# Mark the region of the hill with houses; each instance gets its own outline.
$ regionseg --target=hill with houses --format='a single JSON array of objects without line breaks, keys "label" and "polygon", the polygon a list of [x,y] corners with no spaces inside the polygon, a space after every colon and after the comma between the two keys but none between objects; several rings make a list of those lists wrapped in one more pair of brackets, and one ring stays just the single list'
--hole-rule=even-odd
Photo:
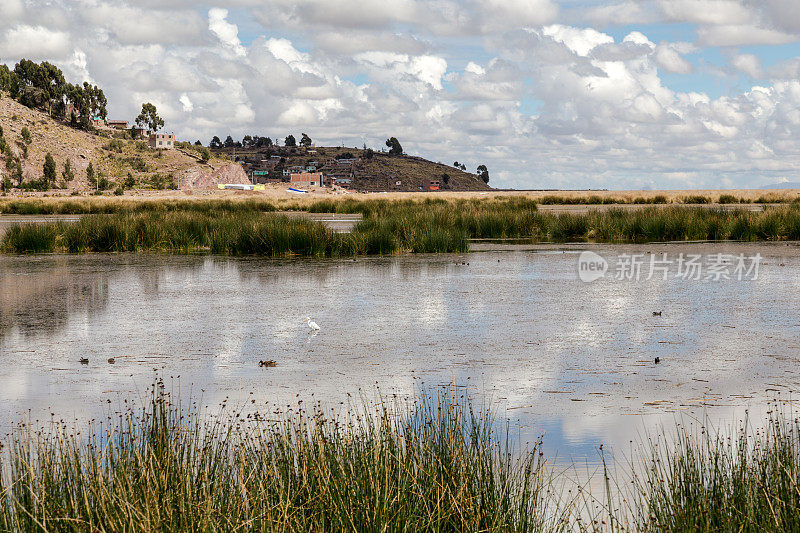
[{"label": "hill with houses", "polygon": [[433,162],[420,157],[403,154],[394,154],[366,149],[339,147],[293,146],[271,146],[252,148],[231,147],[211,149],[217,158],[225,158],[239,163],[254,183],[284,183],[301,187],[317,186],[336,187],[361,191],[393,191],[448,190],[461,191],[490,190],[489,186],[476,174],[468,173],[459,166]]},{"label": "hill with houses", "polygon": [[[167,189],[216,188],[217,184],[281,183],[303,187],[315,185],[364,191],[483,190],[491,189],[477,175],[466,172],[460,168],[408,155],[391,155],[385,152],[343,147],[296,147],[276,146],[254,149],[230,148],[210,149],[186,142],[175,141],[170,134],[160,134],[151,140],[146,132],[127,127],[129,123],[119,120],[93,120],[90,129],[74,128],[67,117],[51,116],[45,112],[25,106],[0,91],[0,188],[5,192],[16,190],[61,190],[67,193],[102,190],[122,192],[133,189]],[[48,153],[55,163],[56,179],[51,183],[43,184],[44,166]],[[311,182],[315,175],[318,183]]]},{"label": "hill with houses", "polygon": [[166,125],[152,103],[145,103],[132,128],[128,120],[108,120],[107,99],[102,89],[87,82],[69,84],[60,69],[48,62],[37,63],[23,59],[12,69],[0,63],[0,188],[2,192],[58,189],[76,191],[112,189],[122,195],[126,189],[207,188],[222,184],[247,185],[269,183],[374,191],[488,190],[489,176],[485,166],[478,167],[479,174],[468,174],[464,165],[456,162],[451,166],[404,154],[399,141],[393,137],[385,142],[390,152],[355,148],[315,147],[305,132],[298,145],[292,135],[287,136],[282,148],[268,138],[245,136],[241,142],[234,142],[229,135],[224,144],[215,136],[207,149],[199,140],[194,144],[176,141],[174,134],[160,131]]}]

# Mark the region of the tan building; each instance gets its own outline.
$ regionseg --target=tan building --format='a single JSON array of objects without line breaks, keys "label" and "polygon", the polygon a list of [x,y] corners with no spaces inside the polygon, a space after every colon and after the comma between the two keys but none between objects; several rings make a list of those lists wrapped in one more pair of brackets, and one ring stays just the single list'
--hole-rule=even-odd
[{"label": "tan building", "polygon": [[292,173],[290,182],[294,186],[309,187],[318,186],[322,186],[323,177],[323,173]]},{"label": "tan building", "polygon": [[120,130],[124,130],[128,129],[129,124],[128,121],[122,120],[109,120],[108,122],[107,120],[107,125],[112,128]]},{"label": "tan building", "polygon": [[159,149],[174,149],[175,134],[157,133],[151,133],[149,136],[149,144],[150,148]]}]

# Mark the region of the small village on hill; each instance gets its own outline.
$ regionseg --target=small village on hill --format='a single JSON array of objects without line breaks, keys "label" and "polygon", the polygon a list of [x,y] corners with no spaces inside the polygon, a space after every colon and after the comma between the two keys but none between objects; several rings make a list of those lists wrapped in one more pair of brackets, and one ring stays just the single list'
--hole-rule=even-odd
[{"label": "small village on hill", "polygon": [[484,165],[479,166],[476,173],[469,173],[464,163],[442,164],[406,154],[397,138],[391,137],[379,149],[317,146],[304,132],[298,142],[293,135],[286,136],[281,147],[278,139],[247,135],[239,142],[229,135],[223,143],[216,135],[206,146],[199,139],[193,143],[178,141],[174,133],[165,131],[165,123],[152,103],[143,103],[141,113],[133,119],[108,116],[108,102],[102,89],[85,82],[81,85],[67,84],[61,71],[49,62],[37,63],[23,59],[12,69],[0,64],[0,182],[3,194],[59,190],[74,194],[109,191],[121,196],[127,191],[230,188],[247,189],[283,188],[302,192],[308,190],[379,192],[392,191],[400,192],[449,190],[464,191],[488,190],[489,172]]}]

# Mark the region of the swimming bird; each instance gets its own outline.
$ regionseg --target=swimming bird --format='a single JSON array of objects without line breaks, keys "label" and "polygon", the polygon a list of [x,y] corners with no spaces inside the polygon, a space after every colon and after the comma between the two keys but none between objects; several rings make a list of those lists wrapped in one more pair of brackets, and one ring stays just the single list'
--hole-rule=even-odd
[{"label": "swimming bird", "polygon": [[277,365],[276,361],[272,360],[266,360],[268,361],[260,360],[258,364],[259,367],[273,367],[277,366]]},{"label": "swimming bird", "polygon": [[660,357],[656,357],[654,361],[655,364],[660,364]]},{"label": "swimming bird", "polygon": [[80,358],[79,362],[84,365],[88,365],[89,361],[89,359],[85,357],[81,357],[83,358]]},{"label": "swimming bird", "polygon": [[658,316],[658,317],[662,316],[663,311],[661,311],[655,312],[654,310],[653,315],[654,317]]},{"label": "swimming bird", "polygon": [[115,364],[115,359],[116,358],[112,357],[107,360],[107,362],[110,364]]},{"label": "swimming bird", "polygon": [[320,331],[321,328],[310,318],[312,317],[307,317],[305,320],[309,327],[311,331]]}]

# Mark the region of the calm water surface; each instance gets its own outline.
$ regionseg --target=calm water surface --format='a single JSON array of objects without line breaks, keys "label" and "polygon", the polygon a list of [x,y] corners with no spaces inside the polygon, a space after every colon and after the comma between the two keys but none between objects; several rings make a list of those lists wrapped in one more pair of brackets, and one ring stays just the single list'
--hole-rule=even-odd
[{"label": "calm water surface", "polygon": [[[561,458],[596,461],[599,443],[620,450],[660,424],[673,425],[676,418],[707,416],[721,424],[732,423],[747,409],[762,415],[772,397],[790,398],[800,382],[800,255],[793,245],[654,245],[591,248],[608,258],[621,253],[760,253],[765,257],[758,280],[709,282],[674,279],[619,281],[609,277],[587,284],[578,280],[578,248],[318,261],[119,255],[0,257],[0,422],[3,432],[14,422],[51,417],[88,420],[126,398],[139,396],[160,375],[183,394],[215,406],[228,395],[233,401],[256,406],[295,405],[299,398],[334,406],[358,394],[413,396],[443,385],[467,391],[497,407],[499,416],[513,421],[524,441],[544,434],[547,450]],[[303,320],[310,315],[322,327],[320,334],[311,337]],[[257,364],[260,359],[277,360],[277,368],[261,369]]]}]

